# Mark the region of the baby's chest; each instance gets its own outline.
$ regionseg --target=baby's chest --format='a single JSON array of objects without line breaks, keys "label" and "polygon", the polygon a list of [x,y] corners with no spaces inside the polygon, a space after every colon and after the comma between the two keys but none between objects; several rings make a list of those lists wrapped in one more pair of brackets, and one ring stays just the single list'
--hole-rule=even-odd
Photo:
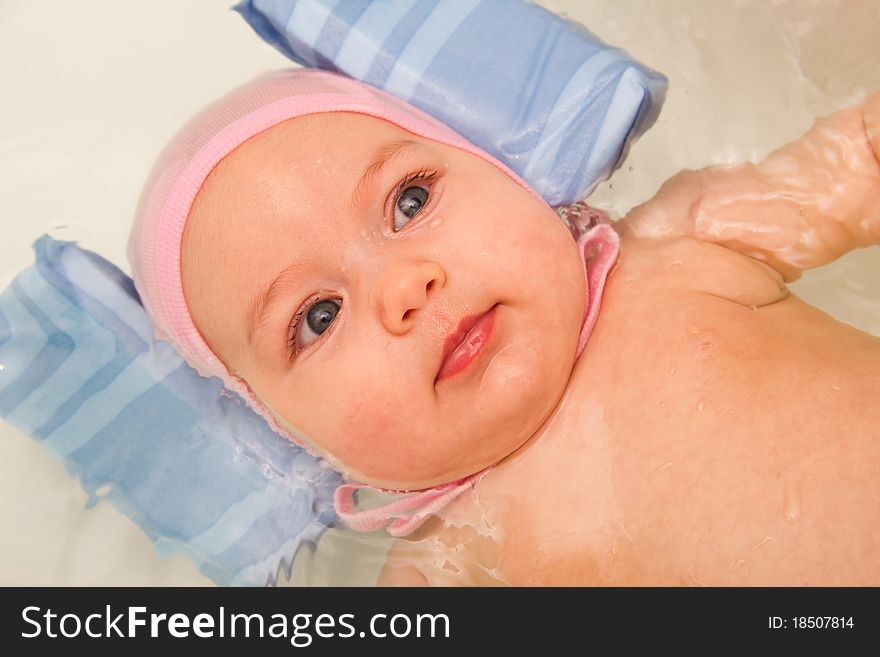
[{"label": "baby's chest", "polygon": [[[566,405],[558,416],[553,435],[516,475],[520,507],[511,507],[504,548],[510,577],[521,583],[639,584],[674,585],[748,577],[749,569],[784,563],[784,551],[797,543],[797,532],[821,532],[823,515],[816,513],[806,522],[791,524],[803,501],[796,497],[804,481],[825,481],[821,496],[841,502],[857,494],[829,472],[829,462],[840,472],[867,473],[864,461],[878,460],[880,410],[868,410],[868,401],[880,394],[880,352],[876,341],[861,337],[794,298],[754,309],[706,293],[657,287],[653,296],[614,294],[613,285],[598,326],[573,374]],[[773,536],[777,543],[768,547],[765,537]]]},{"label": "baby's chest", "polygon": [[[737,312],[748,318],[751,310],[714,297],[672,287],[673,274],[664,286],[658,285],[656,274],[648,284],[636,285],[637,270],[621,266],[609,282],[599,321],[574,371],[562,403],[540,442],[513,464],[506,465],[480,485],[476,500],[461,500],[459,518],[474,518],[474,524],[491,529],[493,550],[482,550],[479,557],[508,583],[523,585],[639,583],[648,569],[655,577],[657,562],[647,536],[656,536],[664,512],[657,495],[673,496],[668,489],[669,471],[680,472],[695,444],[729,420],[727,404],[735,402],[740,383],[731,380],[732,365],[743,358],[749,331],[738,324]],[[683,584],[680,573],[671,572],[654,581]],[[463,545],[458,533],[454,545]]]},{"label": "baby's chest", "polygon": [[845,434],[840,403],[829,396],[861,384],[865,398],[880,391],[851,373],[842,351],[821,354],[816,345],[841,343],[840,326],[826,318],[827,326],[818,328],[815,312],[796,299],[785,299],[784,289],[762,269],[690,243],[649,254],[626,252],[608,284],[599,321],[573,373],[563,401],[546,437],[517,464],[486,480],[473,515],[492,535],[492,549],[481,554],[501,581],[516,584],[690,584],[717,568],[725,572],[742,557],[724,546],[741,544],[748,550],[787,522],[781,510],[794,483],[785,478],[810,466],[802,455],[816,454]]}]

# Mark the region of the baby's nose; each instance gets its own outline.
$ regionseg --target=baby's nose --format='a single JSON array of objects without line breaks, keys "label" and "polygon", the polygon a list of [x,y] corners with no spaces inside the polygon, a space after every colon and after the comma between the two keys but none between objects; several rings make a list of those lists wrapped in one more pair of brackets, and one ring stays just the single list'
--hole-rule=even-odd
[{"label": "baby's nose", "polygon": [[396,264],[385,271],[378,297],[380,317],[387,329],[394,334],[400,334],[409,330],[414,319],[414,314],[428,306],[430,298],[446,285],[446,275],[444,270],[437,262],[425,261],[415,263],[410,261]]}]

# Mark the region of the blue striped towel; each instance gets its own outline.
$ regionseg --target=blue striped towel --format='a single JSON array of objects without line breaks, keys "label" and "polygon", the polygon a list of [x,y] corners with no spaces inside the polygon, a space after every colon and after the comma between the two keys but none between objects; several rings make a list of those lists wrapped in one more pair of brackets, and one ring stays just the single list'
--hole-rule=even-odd
[{"label": "blue striped towel", "polygon": [[654,123],[666,94],[667,78],[637,62],[622,50],[607,46],[580,23],[562,18],[530,2],[514,0],[244,0],[234,7],[264,40],[301,65],[336,71],[383,89],[429,113],[512,168],[552,206],[566,204],[585,198],[622,163],[632,142]]},{"label": "blue striped towel", "polygon": [[182,360],[168,343],[154,341],[150,324],[130,278],[105,259],[70,242],[57,241],[46,235],[35,241],[36,264],[20,273],[0,296],[0,417],[32,436],[60,458],[90,496],[90,506],[103,497],[137,523],[153,540],[160,554],[181,551],[193,560],[204,574],[220,585],[262,585],[273,582],[281,567],[288,573],[295,553],[303,545],[313,546],[324,529],[335,520],[331,496],[342,477],[273,431],[234,394],[222,387],[219,378],[203,379]]}]

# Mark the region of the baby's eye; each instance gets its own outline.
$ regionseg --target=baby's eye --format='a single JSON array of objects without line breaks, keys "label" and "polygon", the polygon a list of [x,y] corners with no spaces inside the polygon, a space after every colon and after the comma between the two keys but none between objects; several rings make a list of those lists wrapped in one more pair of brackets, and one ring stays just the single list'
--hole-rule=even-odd
[{"label": "baby's eye", "polygon": [[[323,334],[332,323],[337,315],[341,304],[337,299],[324,299],[310,305],[306,304],[295,316],[290,328],[288,343],[289,350],[291,357],[310,344]],[[306,340],[311,332],[315,336]],[[301,321],[303,314],[305,315],[305,321]]]},{"label": "baby's eye", "polygon": [[437,178],[437,170],[422,169],[407,177],[398,184],[394,192],[395,198],[393,210],[393,228],[395,232],[400,230],[424,208],[430,196],[430,189],[432,184]]},{"label": "baby's eye", "polygon": [[410,186],[403,191],[397,199],[394,209],[394,228],[396,231],[402,229],[403,225],[398,225],[398,220],[405,224],[419,212],[423,208],[429,197],[429,192],[424,187],[418,186]]}]

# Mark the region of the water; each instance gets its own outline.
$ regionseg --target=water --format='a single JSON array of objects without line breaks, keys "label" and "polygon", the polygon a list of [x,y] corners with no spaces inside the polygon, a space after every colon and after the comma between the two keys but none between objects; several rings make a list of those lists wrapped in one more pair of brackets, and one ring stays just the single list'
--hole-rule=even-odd
[{"label": "water", "polygon": [[783,491],[784,503],[783,512],[785,521],[789,523],[794,523],[801,517],[803,504],[800,484],[796,482],[786,482]]},{"label": "water", "polygon": [[[0,64],[6,92],[0,125],[0,197],[5,202],[0,243],[0,286],[32,261],[30,245],[44,230],[96,250],[127,270],[124,248],[136,199],[154,157],[183,119],[220,94],[264,69],[284,67],[287,61],[256,38],[225,1],[206,12],[204,5],[166,0],[137,4],[95,0],[84,3],[53,3],[51,12],[41,3],[8,0],[0,5]],[[581,21],[606,41],[624,48],[671,79],[667,102],[658,123],[633,148],[625,165],[589,201],[616,217],[651,197],[663,182],[680,169],[755,160],[807,130],[815,117],[853,104],[880,85],[880,5],[875,0],[682,2],[634,0],[549,0],[543,5]],[[152,544],[137,527],[103,502],[86,511],[86,496],[60,465],[30,439],[5,424],[0,429],[0,517],[6,539],[0,546],[0,584],[188,585],[209,583],[185,558],[157,559]],[[809,272],[793,286],[794,292],[842,320],[880,336],[880,255],[876,247],[853,253],[824,268]],[[374,537],[328,531],[314,554],[301,552],[290,571],[279,573],[280,583],[372,583],[388,546]],[[803,512],[800,490],[793,484],[780,493],[780,514],[795,523]],[[154,49],[156,34],[162,34],[163,49]],[[45,43],[64,43],[64,48],[46,48]]]},{"label": "water", "polygon": [[[641,0],[569,2],[563,0],[541,3],[548,8],[582,22],[607,42],[620,46],[670,78],[669,94],[657,124],[632,148],[625,165],[597,189],[589,202],[617,217],[651,197],[666,179],[683,169],[758,160],[808,130],[815,118],[851,106],[880,87],[880,4],[872,0],[755,2],[749,0],[705,4],[698,0],[671,2],[645,2]],[[808,272],[790,287],[798,295],[841,320],[880,336],[880,254],[875,247],[851,253],[831,265]]]}]

